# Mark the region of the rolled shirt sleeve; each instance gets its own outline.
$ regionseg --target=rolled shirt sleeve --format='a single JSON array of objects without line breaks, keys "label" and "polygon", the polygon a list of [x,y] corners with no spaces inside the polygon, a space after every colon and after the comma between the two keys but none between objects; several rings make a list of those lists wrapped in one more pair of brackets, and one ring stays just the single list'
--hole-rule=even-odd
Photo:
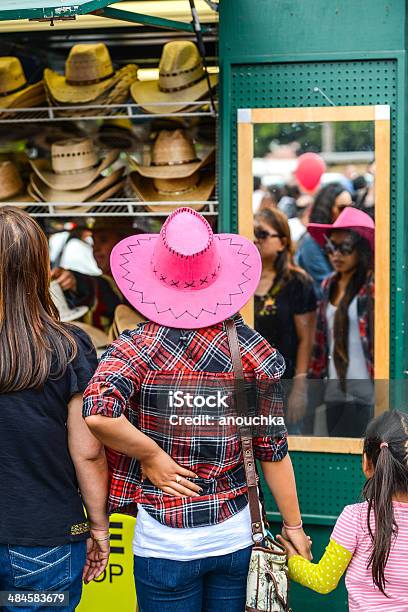
[{"label": "rolled shirt sleeve", "polygon": [[96,371],[85,390],[83,408],[83,418],[98,414],[113,418],[118,418],[125,412],[129,400],[133,394],[139,390],[141,378],[141,364],[138,359],[138,353],[134,350],[135,343],[125,332],[103,355]]}]

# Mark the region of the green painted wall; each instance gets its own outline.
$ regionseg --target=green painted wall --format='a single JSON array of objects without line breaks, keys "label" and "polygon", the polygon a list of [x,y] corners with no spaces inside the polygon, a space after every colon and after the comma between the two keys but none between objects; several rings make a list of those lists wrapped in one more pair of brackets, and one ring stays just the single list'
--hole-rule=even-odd
[{"label": "green painted wall", "polygon": [[[312,90],[317,85],[335,105],[359,105],[388,104],[391,108],[391,297],[391,354],[390,375],[393,379],[393,406],[407,410],[401,387],[408,364],[404,358],[407,347],[405,329],[407,276],[405,267],[407,224],[405,200],[408,135],[408,123],[405,116],[407,93],[407,61],[406,2],[402,0],[307,0],[220,0],[220,64],[219,193],[222,204],[220,221],[221,231],[237,231],[237,160],[236,115],[238,108],[324,106],[330,103],[324,96]],[[336,517],[346,504],[358,501],[363,482],[360,457],[337,454],[309,453],[292,453],[297,479],[300,502],[307,529],[313,537],[315,560],[323,552]],[[328,606],[334,612],[347,611],[345,586],[328,596],[320,596],[293,584],[291,602],[294,612],[326,610]],[[272,499],[268,495],[267,508],[278,530],[279,524]]]}]

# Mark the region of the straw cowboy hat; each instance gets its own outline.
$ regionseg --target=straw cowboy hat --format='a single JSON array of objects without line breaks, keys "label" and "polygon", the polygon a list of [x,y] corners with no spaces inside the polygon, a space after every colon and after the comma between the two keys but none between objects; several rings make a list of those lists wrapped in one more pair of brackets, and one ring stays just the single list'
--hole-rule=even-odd
[{"label": "straw cowboy hat", "polygon": [[129,329],[132,330],[140,323],[146,321],[146,318],[136,311],[124,304],[121,304],[116,307],[114,314],[114,319],[108,335],[110,343],[114,341],[122,332]]},{"label": "straw cowboy hat", "polygon": [[165,326],[178,328],[195,329],[213,325],[233,315],[253,296],[260,278],[262,266],[258,249],[250,240],[235,234],[213,234],[211,227],[204,217],[190,208],[183,207],[176,210],[166,220],[159,234],[145,234],[128,237],[117,244],[111,252],[111,270],[117,285],[130,304],[148,319]]},{"label": "straw cowboy hat", "polygon": [[80,318],[86,314],[89,310],[87,306],[80,306],[72,308],[68,305],[65,295],[59,283],[55,280],[50,282],[50,291],[51,297],[53,301],[59,312],[61,322],[70,322]]},{"label": "straw cowboy hat", "polygon": [[80,328],[87,333],[91,340],[96,350],[98,358],[103,353],[105,349],[110,343],[108,336],[105,332],[100,329],[96,327],[82,322],[76,321],[72,323],[72,324]]},{"label": "straw cowboy hat", "polygon": [[25,192],[23,182],[15,164],[10,161],[3,162],[0,162],[0,202],[31,202],[34,200]]},{"label": "straw cowboy hat", "polygon": [[40,160],[29,160],[32,168],[45,185],[53,189],[70,191],[83,189],[87,187],[105,170],[116,161],[119,155],[119,150],[113,150],[100,159],[93,142],[90,138],[71,138],[51,144],[51,162]]},{"label": "straw cowboy hat", "polygon": [[76,190],[59,190],[50,188],[36,175],[33,172],[30,177],[30,184],[32,189],[41,197],[44,202],[82,203],[90,199],[97,194],[105,192],[113,185],[117,183],[122,178],[124,171],[124,166],[106,176],[101,176],[88,187],[84,189]]},{"label": "straw cowboy hat", "polygon": [[120,84],[123,79],[128,80],[130,71],[132,78],[126,84],[126,95],[128,95],[130,85],[137,77],[137,68],[133,65],[126,66],[115,72],[107,46],[103,43],[95,44],[79,44],[72,47],[65,64],[65,75],[63,76],[47,67],[44,72],[44,81],[51,98],[61,105],[84,104],[93,102]]},{"label": "straw cowboy hat", "polygon": [[202,167],[214,160],[215,147],[212,147],[210,151],[201,159],[198,158],[193,141],[187,135],[183,130],[179,129],[172,131],[164,130],[160,131],[152,147],[151,156],[151,161],[149,166],[139,164],[129,156],[129,164],[131,169],[136,171],[144,177],[151,178],[168,179],[189,177],[196,172]]},{"label": "straw cowboy hat", "polygon": [[[187,203],[198,201],[203,202],[199,204],[191,204],[191,208],[197,210],[201,210],[209,199],[215,187],[215,176],[213,171],[206,172],[196,172],[191,176],[181,179],[150,179],[140,176],[137,172],[130,173],[130,186],[137,199],[145,202],[145,208],[153,212],[160,212],[167,214],[173,211],[178,207],[180,202]],[[155,201],[160,202],[175,202],[175,205],[159,204],[155,205],[150,203]]]},{"label": "straw cowboy hat", "polygon": [[310,234],[320,246],[324,246],[327,238],[331,231],[336,230],[351,230],[357,233],[368,241],[372,249],[374,249],[375,229],[374,222],[368,214],[351,206],[347,206],[340,214],[333,224],[325,224],[309,223],[307,227]]},{"label": "straw cowboy hat", "polygon": [[28,85],[20,60],[16,57],[0,57],[0,108],[20,107],[22,108],[27,107],[36,106],[45,101],[45,94],[43,81]]},{"label": "straw cowboy hat", "polygon": [[[164,45],[159,65],[159,79],[155,81],[137,81],[133,83],[130,89],[132,97],[137,104],[141,105],[144,110],[150,113],[173,113],[181,110],[192,102],[204,97],[208,92],[208,85],[202,60],[195,44],[189,41],[172,41]],[[209,75],[211,88],[217,84],[218,79],[217,75]],[[161,106],[151,105],[152,102],[160,103],[167,102],[175,103],[168,106]]]}]

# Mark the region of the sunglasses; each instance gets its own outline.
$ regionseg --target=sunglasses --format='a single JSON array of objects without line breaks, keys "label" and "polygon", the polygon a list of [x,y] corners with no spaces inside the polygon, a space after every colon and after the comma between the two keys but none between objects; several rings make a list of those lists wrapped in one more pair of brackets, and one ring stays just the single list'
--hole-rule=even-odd
[{"label": "sunglasses", "polygon": [[357,244],[347,241],[340,243],[336,243],[331,240],[326,238],[326,243],[324,247],[324,250],[327,255],[331,255],[338,251],[342,255],[351,255],[354,250]]},{"label": "sunglasses", "polygon": [[259,228],[255,228],[254,231],[254,235],[257,240],[264,240],[269,237],[282,237],[278,234],[274,234],[267,231]]}]

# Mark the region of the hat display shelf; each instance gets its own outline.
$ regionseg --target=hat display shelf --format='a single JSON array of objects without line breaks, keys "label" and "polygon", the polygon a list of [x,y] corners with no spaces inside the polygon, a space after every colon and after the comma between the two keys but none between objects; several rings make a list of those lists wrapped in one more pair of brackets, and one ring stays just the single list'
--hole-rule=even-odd
[{"label": "hat display shelf", "polygon": [[[78,44],[71,48],[65,64],[65,75],[46,68],[41,86],[42,97],[22,96],[12,105],[13,98],[3,109],[0,102],[0,127],[12,124],[30,127],[34,125],[54,125],[56,129],[68,123],[74,126],[88,122],[99,122],[124,119],[139,123],[180,119],[182,127],[189,128],[194,120],[217,121],[217,104],[212,93],[217,81],[217,75],[208,73],[206,63],[202,58],[202,47],[189,40],[174,40],[164,44],[158,62],[159,76],[157,81],[136,81],[137,57],[131,59],[135,63],[114,69],[106,45],[86,39],[86,44]],[[209,171],[202,167],[207,163],[207,156],[214,164],[214,152],[208,147],[209,152],[191,161],[191,175],[170,176],[171,189],[168,191],[167,178],[151,176],[141,162],[136,172],[125,155],[121,154],[121,161],[127,164],[122,177],[113,185],[102,181],[105,172],[98,177],[105,191],[97,193],[97,185],[83,188],[77,202],[68,191],[62,190],[60,200],[58,191],[44,181],[44,176],[33,167],[27,187],[27,202],[14,197],[10,202],[2,198],[0,206],[8,204],[23,208],[33,216],[41,218],[91,217],[165,217],[178,206],[190,206],[206,217],[218,217],[218,200],[212,194],[216,181],[208,176]],[[187,31],[190,36],[194,31],[193,25],[169,22],[164,27]],[[153,191],[160,182],[162,200]],[[125,101],[123,91],[126,87],[129,93]],[[107,199],[98,198],[101,194],[108,194]],[[181,125],[176,123],[174,130]],[[177,192],[182,194],[178,200]],[[149,200],[149,194],[155,195]]]}]

